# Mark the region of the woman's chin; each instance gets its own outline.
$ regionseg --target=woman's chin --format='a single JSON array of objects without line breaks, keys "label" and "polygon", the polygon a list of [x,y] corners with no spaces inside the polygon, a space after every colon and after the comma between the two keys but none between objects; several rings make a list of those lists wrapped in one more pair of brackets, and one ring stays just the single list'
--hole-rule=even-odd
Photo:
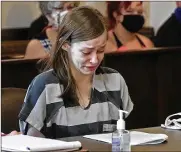
[{"label": "woman's chin", "polygon": [[90,75],[94,74],[94,73],[96,70],[97,69],[93,70],[84,69],[80,71],[82,74],[86,75]]},{"label": "woman's chin", "polygon": [[82,71],[81,73],[85,75],[91,75],[95,72],[93,71]]}]

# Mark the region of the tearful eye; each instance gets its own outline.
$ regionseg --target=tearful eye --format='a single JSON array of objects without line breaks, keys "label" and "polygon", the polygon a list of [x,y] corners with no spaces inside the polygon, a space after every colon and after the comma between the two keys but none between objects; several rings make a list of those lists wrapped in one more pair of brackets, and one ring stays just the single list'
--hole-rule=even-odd
[{"label": "tearful eye", "polygon": [[101,48],[97,50],[97,53],[104,53],[105,49],[105,46],[101,47]]},{"label": "tearful eye", "polygon": [[92,52],[82,52],[82,54],[87,55],[88,55]]},{"label": "tearful eye", "polygon": [[102,50],[98,50],[97,53],[104,53],[104,49]]}]

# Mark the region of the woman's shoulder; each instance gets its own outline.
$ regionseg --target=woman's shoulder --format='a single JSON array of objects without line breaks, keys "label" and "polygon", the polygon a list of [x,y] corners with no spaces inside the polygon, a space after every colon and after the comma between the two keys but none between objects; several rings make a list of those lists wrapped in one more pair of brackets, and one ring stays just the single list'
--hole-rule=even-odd
[{"label": "woman's shoulder", "polygon": [[44,104],[48,102],[46,98],[46,101],[44,98],[46,97],[47,99],[47,95],[49,95],[51,96],[56,90],[60,88],[59,82],[57,78],[54,74],[54,71],[52,69],[45,72],[43,72],[35,77],[32,81],[28,88],[27,95],[27,99],[24,101],[29,102],[31,102],[33,106],[38,101],[40,102],[38,103]]},{"label": "woman's shoulder", "polygon": [[41,46],[41,44],[39,40],[37,39],[33,39],[29,41],[27,48],[29,47],[32,48],[30,47],[35,47],[36,46],[37,48],[37,44],[39,46]]},{"label": "woman's shoulder", "polygon": [[43,30],[43,31],[33,37],[33,39],[41,40],[46,39],[48,39],[46,32],[46,30]]},{"label": "woman's shoulder", "polygon": [[141,34],[136,33],[137,36],[141,39],[144,44],[145,44],[146,48],[153,48],[154,46],[153,42],[147,37]]},{"label": "woman's shoulder", "polygon": [[28,45],[26,49],[25,58],[41,58],[47,55],[47,54],[44,50],[44,48],[39,40],[35,39],[31,40],[28,44]]},{"label": "woman's shoulder", "polygon": [[49,84],[57,84],[59,83],[58,78],[57,78],[55,73],[53,69],[49,69],[51,70],[48,70],[44,72],[41,73],[35,77],[32,83],[33,83],[33,85],[37,87],[37,88],[39,87],[43,87],[44,85],[44,87]]},{"label": "woman's shoulder", "polygon": [[116,70],[108,67],[104,67],[102,66],[98,69],[97,74],[101,74],[99,73],[104,74],[108,74],[115,73],[119,74],[120,73]]},{"label": "woman's shoulder", "polygon": [[[99,90],[105,90],[103,89],[104,87],[110,91],[120,91],[125,84],[125,81],[122,75],[116,70],[111,68],[105,67],[100,67],[100,71],[96,73],[96,76],[94,80],[95,84],[95,88],[99,88],[97,89]],[[101,86],[101,89],[100,88]]]},{"label": "woman's shoulder", "polygon": [[124,80],[124,79],[120,73],[116,70],[108,67],[101,67],[96,71],[96,75],[102,75],[106,76],[107,81],[108,80],[112,80],[116,78],[115,77],[119,79],[121,79],[121,81]]}]

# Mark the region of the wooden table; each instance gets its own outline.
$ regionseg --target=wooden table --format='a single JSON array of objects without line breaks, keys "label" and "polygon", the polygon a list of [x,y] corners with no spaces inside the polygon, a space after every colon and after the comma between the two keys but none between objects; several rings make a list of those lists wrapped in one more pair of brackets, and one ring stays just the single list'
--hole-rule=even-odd
[{"label": "wooden table", "polygon": [[[134,130],[141,131],[149,133],[162,133],[168,135],[168,140],[165,142],[161,144],[155,145],[136,146],[132,146],[131,149],[131,151],[153,151],[151,152],[160,151],[165,151],[163,152],[170,151],[181,151],[181,130],[174,130],[164,129],[160,127],[154,127],[150,128],[136,129]],[[111,151],[111,144],[106,143],[81,137],[69,137],[67,138],[63,138],[60,140],[69,141],[73,141],[77,140],[81,142],[82,144],[83,149],[87,149],[90,151]]]},{"label": "wooden table", "polygon": [[[154,128],[150,128],[136,129],[134,130],[150,133],[163,133],[168,135],[168,140],[165,142],[160,144],[154,145],[136,146],[132,146],[131,148],[131,152],[134,151],[140,151],[144,152],[149,151],[156,152],[160,151],[164,152],[171,151],[169,152],[177,151],[177,152],[181,151],[181,130],[173,130],[163,129],[159,127],[152,127]],[[106,152],[111,151],[111,144],[106,143],[81,137],[82,136],[77,136],[79,137],[74,137],[62,138],[59,140],[70,141],[77,141],[77,140],[81,142],[83,148],[79,151],[83,151],[87,149],[90,152],[94,151],[99,152],[97,151],[102,151]],[[55,150],[57,151],[50,151],[53,152],[62,152],[59,150]],[[7,151],[2,151],[5,152]]]}]

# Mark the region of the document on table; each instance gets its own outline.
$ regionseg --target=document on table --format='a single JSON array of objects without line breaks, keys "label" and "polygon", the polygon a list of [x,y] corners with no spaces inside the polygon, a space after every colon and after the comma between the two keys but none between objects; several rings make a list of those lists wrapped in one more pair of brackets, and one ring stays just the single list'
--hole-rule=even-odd
[{"label": "document on table", "polygon": [[[136,131],[130,131],[131,141],[131,143],[132,147],[134,145],[141,145],[154,144],[158,144],[163,142],[168,139],[168,136],[164,134],[155,134],[142,132]],[[96,140],[99,141],[101,141],[106,142],[111,144],[112,142],[112,133],[109,133],[105,134],[99,134],[87,135],[83,136],[83,137]]]},{"label": "document on table", "polygon": [[35,152],[42,151],[61,150],[66,151],[79,150],[77,149],[81,148],[81,144],[79,141],[69,142],[62,141],[53,139],[41,138],[24,135],[14,135],[12,136],[3,136],[2,139],[2,144],[1,146],[2,150],[11,151],[25,151],[23,152],[32,151],[37,151]]}]

